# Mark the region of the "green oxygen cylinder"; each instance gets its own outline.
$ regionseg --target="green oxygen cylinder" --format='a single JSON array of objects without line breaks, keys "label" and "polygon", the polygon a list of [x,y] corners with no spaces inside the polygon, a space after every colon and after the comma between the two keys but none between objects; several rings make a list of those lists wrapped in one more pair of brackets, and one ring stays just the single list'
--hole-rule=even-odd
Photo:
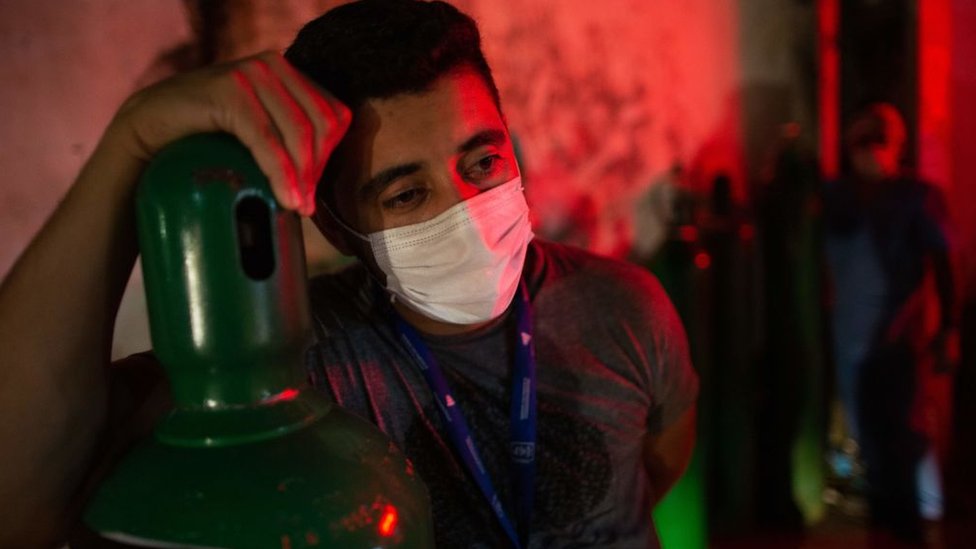
[{"label": "green oxygen cylinder", "polygon": [[154,353],[169,375],[175,408],[158,424],[152,437],[131,450],[96,492],[84,515],[85,526],[108,545],[132,547],[285,548],[312,547],[363,548],[425,548],[433,546],[430,506],[426,488],[396,446],[371,424],[340,409],[308,386],[302,362],[312,336],[299,217],[281,208],[247,149],[228,134],[203,134],[184,138],[161,151],[145,172],[137,192],[138,229]]}]

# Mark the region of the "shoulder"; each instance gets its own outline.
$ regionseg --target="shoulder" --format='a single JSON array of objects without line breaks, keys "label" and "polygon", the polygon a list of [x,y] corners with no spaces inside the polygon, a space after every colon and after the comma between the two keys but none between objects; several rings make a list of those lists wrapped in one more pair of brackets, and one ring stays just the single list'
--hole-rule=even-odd
[{"label": "shoulder", "polygon": [[635,264],[596,254],[577,247],[544,240],[536,238],[531,242],[526,262],[526,274],[529,281],[536,284],[583,280],[614,281],[628,289],[649,286],[659,287],[655,277],[646,269]]},{"label": "shoulder", "polygon": [[825,195],[835,195],[843,192],[851,186],[850,182],[843,178],[831,179],[824,182],[823,191]]},{"label": "shoulder", "polygon": [[939,187],[927,181],[909,174],[893,182],[894,199],[903,204],[912,206],[914,210],[924,216],[940,220],[945,217],[947,207],[944,193]]},{"label": "shoulder", "polygon": [[[533,304],[540,342],[556,346],[560,362],[568,362],[571,369],[590,369],[590,374],[603,381],[601,388],[587,390],[610,391],[618,385],[607,380],[626,380],[628,386],[640,390],[654,410],[648,419],[650,431],[657,432],[674,421],[694,400],[697,394],[697,377],[691,365],[686,336],[681,320],[667,295],[655,276],[640,266],[601,256],[573,247],[539,241],[532,246],[533,260],[530,280],[538,284]],[[613,372],[608,377],[599,372]]]},{"label": "shoulder", "polygon": [[926,180],[920,178],[909,172],[889,181],[888,188],[892,191],[904,195],[910,195],[923,198],[932,197],[941,197],[943,194],[939,187]]},{"label": "shoulder", "polygon": [[945,201],[945,195],[942,189],[929,181],[921,180],[916,180],[918,191],[923,200],[923,204],[927,206],[937,206],[944,207]]},{"label": "shoulder", "polygon": [[858,200],[858,192],[859,183],[850,176],[844,176],[839,178],[826,181],[822,188],[822,195],[825,206],[844,207]]},{"label": "shoulder", "polygon": [[323,274],[310,279],[308,288],[311,313],[317,324],[327,332],[349,330],[355,325],[369,323],[375,321],[377,316],[375,289],[367,271],[363,265],[357,262],[335,273]]},{"label": "shoulder", "polygon": [[645,268],[623,261],[598,255],[576,247],[536,239],[532,242],[526,268],[526,273],[531,293],[543,301],[555,300],[585,311],[613,311],[614,316],[628,315],[660,321],[676,319],[669,298],[656,277]]}]

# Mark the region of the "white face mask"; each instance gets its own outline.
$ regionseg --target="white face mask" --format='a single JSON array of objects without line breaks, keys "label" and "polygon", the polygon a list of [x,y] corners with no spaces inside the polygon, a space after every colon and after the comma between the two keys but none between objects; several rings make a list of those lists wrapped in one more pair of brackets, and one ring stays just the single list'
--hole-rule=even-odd
[{"label": "white face mask", "polygon": [[455,324],[474,324],[494,319],[503,313],[511,302],[518,287],[528,244],[533,237],[520,176],[453,206],[436,217],[424,222],[363,235],[346,226],[347,230],[369,243],[376,263],[386,276],[386,290],[407,307],[432,319]]}]

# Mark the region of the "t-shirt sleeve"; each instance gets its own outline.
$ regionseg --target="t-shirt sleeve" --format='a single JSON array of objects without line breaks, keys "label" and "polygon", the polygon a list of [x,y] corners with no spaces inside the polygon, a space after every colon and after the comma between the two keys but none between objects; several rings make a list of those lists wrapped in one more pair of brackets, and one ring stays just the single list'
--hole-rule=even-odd
[{"label": "t-shirt sleeve", "polygon": [[678,314],[660,283],[653,275],[648,274],[643,284],[645,302],[643,320],[647,324],[644,344],[650,359],[647,364],[651,405],[648,412],[647,425],[649,434],[658,434],[673,423],[694,405],[698,398],[698,375],[692,365],[688,349],[688,339]]},{"label": "t-shirt sleeve", "polygon": [[[646,411],[643,421],[649,435],[660,434],[694,405],[698,397],[699,381],[690,359],[688,343],[683,325],[670,299],[656,277],[647,270],[632,264],[604,260],[596,263],[587,278],[579,287],[586,290],[587,297],[581,305],[606,328],[581,334],[585,346],[595,350],[596,355],[613,357],[605,363],[617,374],[632,383],[627,387],[641,392],[640,399]],[[606,353],[608,344],[610,350],[619,350],[620,354]],[[620,398],[627,398],[623,392]]]}]

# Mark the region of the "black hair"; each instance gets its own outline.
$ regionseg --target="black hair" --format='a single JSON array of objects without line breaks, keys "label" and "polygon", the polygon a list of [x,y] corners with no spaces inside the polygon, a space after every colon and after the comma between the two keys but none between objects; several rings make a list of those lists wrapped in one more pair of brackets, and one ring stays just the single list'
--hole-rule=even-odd
[{"label": "black hair", "polygon": [[500,108],[498,91],[481,48],[480,34],[474,20],[443,1],[395,0],[361,0],[334,8],[304,26],[284,55],[290,63],[354,111],[368,99],[385,99],[402,93],[421,93],[428,90],[438,78],[460,67],[472,67],[483,79],[491,92],[496,105]]}]

